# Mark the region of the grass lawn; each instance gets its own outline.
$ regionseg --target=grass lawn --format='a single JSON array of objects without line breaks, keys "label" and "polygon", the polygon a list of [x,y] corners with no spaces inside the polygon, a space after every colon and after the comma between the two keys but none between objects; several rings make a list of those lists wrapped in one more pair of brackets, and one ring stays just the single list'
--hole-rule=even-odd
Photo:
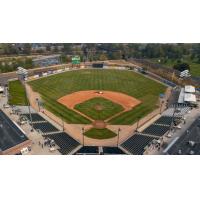
[{"label": "grass lawn", "polygon": [[110,69],[87,69],[85,70],[81,70],[71,71],[43,78],[29,82],[34,91],[39,92],[44,102],[44,106],[49,110],[59,117],[62,115],[64,120],[69,123],[80,124],[90,124],[91,122],[87,119],[75,112],[69,109],[63,105],[57,102],[57,99],[71,93],[79,91],[90,90],[106,90],[120,92],[134,97],[142,101],[142,103],[136,107],[129,111],[113,118],[110,122],[112,124],[133,124],[138,118],[138,116],[143,117],[155,109],[158,101],[159,94],[165,92],[166,88],[165,86],[159,83],[145,77],[141,75],[131,71]]},{"label": "grass lawn", "polygon": [[9,104],[12,105],[27,105],[27,101],[25,89],[24,87],[19,80],[14,80],[16,81],[10,81],[9,84]]},{"label": "grass lawn", "polygon": [[109,139],[115,137],[117,134],[106,128],[102,129],[99,129],[93,128],[89,130],[84,133],[84,135],[90,138],[97,139]]},{"label": "grass lawn", "polygon": [[118,104],[114,103],[113,102],[101,97],[97,97],[92,99],[91,99],[76,105],[75,108],[77,110],[83,113],[91,118],[95,120],[104,120],[110,117],[119,112],[124,110],[122,106]]}]

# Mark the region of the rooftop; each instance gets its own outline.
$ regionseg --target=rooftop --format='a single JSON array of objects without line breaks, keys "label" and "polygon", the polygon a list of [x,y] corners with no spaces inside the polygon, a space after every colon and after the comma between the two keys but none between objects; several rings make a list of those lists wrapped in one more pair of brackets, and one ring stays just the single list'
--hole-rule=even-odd
[{"label": "rooftop", "polygon": [[184,95],[184,101],[187,102],[196,102],[196,96],[194,94],[186,93]]},{"label": "rooftop", "polygon": [[1,110],[0,111],[0,147],[1,151],[4,151],[21,143],[27,140],[29,139],[26,136],[12,120],[8,118],[6,114]]},{"label": "rooftop", "polygon": [[188,93],[195,93],[195,87],[190,85],[186,85],[185,88],[185,92]]},{"label": "rooftop", "polygon": [[200,155],[200,116],[199,118],[195,120],[188,130],[181,136],[169,150],[168,153],[174,155],[180,154],[185,155],[189,155],[193,154],[196,155]]}]

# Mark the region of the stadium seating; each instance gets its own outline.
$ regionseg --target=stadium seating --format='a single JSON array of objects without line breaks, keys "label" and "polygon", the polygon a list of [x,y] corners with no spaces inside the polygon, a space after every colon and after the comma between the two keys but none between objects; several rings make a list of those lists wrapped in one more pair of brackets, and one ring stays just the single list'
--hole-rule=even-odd
[{"label": "stadium seating", "polygon": [[61,132],[59,133],[46,135],[45,137],[47,137],[54,140],[57,145],[58,145],[60,149],[59,150],[60,153],[64,155],[68,154],[80,145],[80,144],[66,133],[65,132]]},{"label": "stadium seating", "polygon": [[45,133],[58,132],[59,130],[50,123],[48,122],[42,122],[40,123],[33,123],[33,127],[35,130],[39,130],[43,133]]},{"label": "stadium seating", "polygon": [[132,154],[137,155],[142,155],[144,153],[145,149],[146,146],[154,139],[156,138],[152,137],[151,137],[138,134],[135,134],[123,143],[121,145],[122,147]]},{"label": "stadium seating", "polygon": [[171,125],[173,117],[167,116],[163,116],[161,117],[156,121],[153,123],[156,124],[169,125]]},{"label": "stadium seating", "polygon": [[116,154],[114,155],[119,154],[125,154],[122,150],[117,147],[103,147],[103,154]]},{"label": "stadium seating", "polygon": [[89,154],[87,155],[92,154],[99,154],[99,150],[97,146],[85,146],[80,149],[75,153],[76,155],[79,154]]},{"label": "stadium seating", "polygon": [[[36,113],[33,113],[31,114],[32,122],[45,122],[46,121],[43,117]],[[30,114],[22,114],[22,116],[23,116],[30,121]]]},{"label": "stadium seating", "polygon": [[156,125],[154,124],[152,125],[151,125],[144,130],[143,131],[142,133],[145,134],[147,134],[160,137],[164,135],[170,128],[169,126]]}]

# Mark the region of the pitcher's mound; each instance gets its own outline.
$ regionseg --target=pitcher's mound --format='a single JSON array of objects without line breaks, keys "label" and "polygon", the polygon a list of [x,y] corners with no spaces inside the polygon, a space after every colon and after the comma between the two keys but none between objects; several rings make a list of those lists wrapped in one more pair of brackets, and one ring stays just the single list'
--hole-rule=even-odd
[{"label": "pitcher's mound", "polygon": [[99,129],[104,129],[106,127],[106,123],[104,121],[100,120],[97,120],[93,122],[93,127]]}]

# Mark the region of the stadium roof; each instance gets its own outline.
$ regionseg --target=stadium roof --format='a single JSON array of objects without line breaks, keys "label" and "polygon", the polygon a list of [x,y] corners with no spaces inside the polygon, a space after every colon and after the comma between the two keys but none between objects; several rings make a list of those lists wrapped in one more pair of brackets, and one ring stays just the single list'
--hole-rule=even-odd
[{"label": "stadium roof", "polygon": [[196,96],[194,94],[186,93],[184,95],[184,101],[187,102],[196,102]]},{"label": "stadium roof", "polygon": [[185,92],[188,93],[195,93],[195,87],[190,85],[186,85],[185,88]]},{"label": "stadium roof", "polygon": [[17,125],[14,124],[12,120],[9,119],[5,113],[1,110],[0,111],[0,151],[4,151],[13,147],[19,144],[28,140],[28,139],[24,133],[19,129]]}]

